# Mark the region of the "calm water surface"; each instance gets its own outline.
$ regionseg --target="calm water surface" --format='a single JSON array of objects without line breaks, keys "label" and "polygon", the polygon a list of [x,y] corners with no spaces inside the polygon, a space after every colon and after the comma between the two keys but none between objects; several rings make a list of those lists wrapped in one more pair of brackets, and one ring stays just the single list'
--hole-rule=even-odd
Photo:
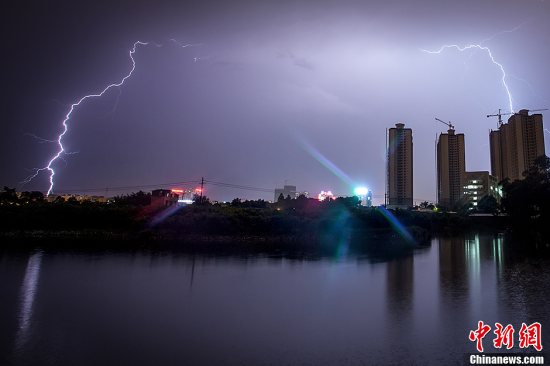
[{"label": "calm water surface", "polygon": [[[462,364],[464,353],[476,351],[467,334],[479,321],[509,323],[518,329],[522,322],[543,324],[543,346],[550,335],[546,330],[550,314],[550,261],[545,250],[524,248],[529,245],[495,234],[433,239],[430,245],[383,254],[338,252],[337,256],[222,256],[160,252],[112,253],[34,251],[22,253],[0,253],[0,364],[28,365],[249,365]],[[492,351],[491,340],[488,336],[483,344]]]}]

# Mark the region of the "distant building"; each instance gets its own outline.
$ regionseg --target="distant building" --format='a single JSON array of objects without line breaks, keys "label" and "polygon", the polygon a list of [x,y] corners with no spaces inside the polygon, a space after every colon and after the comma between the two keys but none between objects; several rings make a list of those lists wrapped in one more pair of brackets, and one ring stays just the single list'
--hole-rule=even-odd
[{"label": "distant building", "polygon": [[361,205],[364,206],[368,207],[372,207],[372,192],[373,191],[369,190],[366,195],[362,198],[361,198],[362,200]]},{"label": "distant building", "polygon": [[478,205],[479,201],[486,196],[493,196],[499,203],[502,195],[501,187],[499,187],[497,178],[492,175],[490,175],[488,171],[475,171],[473,172],[465,172],[464,178],[463,191],[464,202],[467,204],[471,203],[474,207]]},{"label": "distant building", "polygon": [[456,134],[452,125],[447,134],[440,133],[437,144],[437,197],[439,206],[449,208],[453,207],[461,201],[463,194],[463,185],[465,177],[465,151],[464,134]]},{"label": "distant building", "polygon": [[354,192],[355,196],[359,198],[361,207],[362,206],[371,207],[372,205],[372,191],[368,189],[369,188],[363,186],[359,186],[354,189]]},{"label": "distant building", "polygon": [[412,129],[404,127],[404,123],[397,123],[395,128],[388,129],[387,150],[387,182],[386,205],[390,208],[408,208],[413,206],[413,150]]},{"label": "distant building", "polygon": [[173,188],[172,190],[171,188],[171,193],[175,194],[178,196],[177,203],[181,206],[191,204],[194,202],[194,198],[196,194],[200,194],[200,188],[198,189],[191,189]]},{"label": "distant building", "polygon": [[50,195],[45,199],[49,202],[53,202],[57,199],[61,198],[65,201],[68,201],[70,199],[74,199],[78,202],[82,203],[83,202],[87,202],[106,203],[109,201],[107,197],[101,196],[92,196],[88,195],[70,194],[64,194],[60,195]]},{"label": "distant building", "polygon": [[296,186],[286,185],[285,184],[283,188],[276,188],[275,191],[274,198],[274,202],[278,201],[280,195],[282,194],[285,199],[289,196],[293,199],[297,197],[296,194]]},{"label": "distant building", "polygon": [[163,189],[152,190],[151,197],[151,206],[157,208],[163,207],[167,207],[177,203],[178,201],[179,195],[171,190]]},{"label": "distant building", "polygon": [[335,199],[335,197],[333,193],[329,190],[327,191],[321,191],[318,195],[318,199],[319,201],[323,201],[327,199],[327,198],[331,200]]},{"label": "distant building", "polygon": [[491,173],[499,181],[508,178],[512,181],[524,179],[522,173],[532,167],[536,158],[545,154],[543,122],[541,114],[528,115],[528,110],[523,109],[509,118],[507,123],[501,125],[498,130],[491,130],[490,135]]}]

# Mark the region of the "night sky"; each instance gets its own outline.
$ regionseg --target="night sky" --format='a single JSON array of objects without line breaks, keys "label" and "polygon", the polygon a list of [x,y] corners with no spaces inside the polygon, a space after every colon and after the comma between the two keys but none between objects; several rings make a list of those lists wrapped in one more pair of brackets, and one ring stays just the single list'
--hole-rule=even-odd
[{"label": "night sky", "polygon": [[[121,89],[112,89],[102,97],[84,102],[72,115],[64,142],[70,154],[57,162],[54,192],[103,187],[134,186],[201,179],[273,189],[287,183],[314,194],[329,189],[339,195],[351,195],[355,182],[373,189],[376,204],[382,201],[385,177],[385,130],[401,121],[414,130],[414,200],[436,200],[434,144],[436,134],[447,129],[433,117],[452,121],[458,133],[465,133],[467,171],[490,170],[488,131],[498,123],[485,115],[509,108],[500,70],[481,49],[459,52],[451,48],[438,55],[424,53],[421,49],[435,50],[446,44],[484,43],[506,70],[515,110],[550,108],[550,2],[542,0],[488,1],[272,1],[33,1],[13,1],[2,8],[2,129],[0,145],[0,184],[24,190],[48,190],[46,172],[27,185],[18,184],[36,168],[46,165],[57,146],[34,138],[54,139],[61,131],[61,121],[73,101],[121,79],[131,68],[128,52],[135,41],[152,42],[136,50],[136,70]],[[273,194],[206,186],[206,194],[215,200],[229,200],[235,197],[273,199]],[[320,153],[342,171],[337,173],[318,161]],[[550,134],[545,133],[546,152],[550,151]],[[194,45],[183,49],[171,40]],[[546,129],[550,123],[545,113]]]}]

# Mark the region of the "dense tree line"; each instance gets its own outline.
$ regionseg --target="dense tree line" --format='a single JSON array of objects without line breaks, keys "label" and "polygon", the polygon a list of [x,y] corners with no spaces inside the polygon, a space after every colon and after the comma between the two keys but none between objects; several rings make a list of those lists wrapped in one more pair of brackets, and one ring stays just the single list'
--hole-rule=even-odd
[{"label": "dense tree line", "polygon": [[542,156],[537,158],[534,165],[524,173],[524,179],[510,182],[506,179],[503,183],[504,196],[502,200],[502,209],[513,219],[515,223],[522,225],[536,225],[541,227],[546,226],[550,223],[550,159],[546,156]]},{"label": "dense tree line", "polygon": [[150,205],[151,201],[151,193],[146,193],[140,190],[140,191],[129,194],[115,196],[113,199],[113,203],[120,205],[143,206]]},{"label": "dense tree line", "polygon": [[18,196],[16,192],[15,188],[11,188],[4,186],[3,190],[0,193],[0,205],[23,204],[31,203],[44,202],[44,196],[42,192],[34,191],[24,191]]},{"label": "dense tree line", "polygon": [[25,230],[42,230],[46,231],[57,230],[120,230],[135,229],[141,225],[139,211],[133,203],[129,205],[119,204],[109,204],[87,201],[79,201],[74,197],[65,198],[58,196],[49,203],[41,192],[21,192],[18,196],[14,188],[5,187],[0,193],[0,229],[4,232],[11,232]]},{"label": "dense tree line", "polygon": [[361,207],[359,197],[342,197],[321,201],[303,196],[294,199],[281,197],[277,202],[271,203],[264,200],[247,200],[235,199],[229,203],[213,203],[206,197],[195,197],[195,204],[175,210],[157,224],[151,225],[151,219],[157,213],[150,210],[151,195],[141,191],[116,197],[108,203],[82,202],[70,197],[67,201],[58,196],[53,202],[47,202],[41,192],[23,192],[18,195],[14,189],[6,187],[0,192],[0,228],[5,231],[22,230],[76,230],[92,228],[111,230],[147,230],[180,234],[218,235],[298,235],[306,233],[327,234],[341,233],[351,230],[357,233],[373,232],[377,230],[395,230],[396,221],[407,228],[422,228],[427,231],[489,227],[510,223],[531,228],[543,228],[550,220],[550,159],[544,156],[537,159],[535,165],[524,173],[524,180],[511,182],[503,181],[504,196],[499,206],[494,198],[488,196],[479,201],[477,211],[495,213],[504,212],[510,220],[503,218],[494,219],[468,218],[469,208],[462,211],[465,215],[441,213],[434,214],[429,211],[436,207],[425,201],[419,206],[428,212],[418,212],[406,210],[394,210],[391,219],[385,209]]}]

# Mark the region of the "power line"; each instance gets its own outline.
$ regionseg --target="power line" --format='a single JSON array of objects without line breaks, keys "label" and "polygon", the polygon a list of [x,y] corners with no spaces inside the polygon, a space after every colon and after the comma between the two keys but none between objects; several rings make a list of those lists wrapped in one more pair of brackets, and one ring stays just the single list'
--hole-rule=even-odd
[{"label": "power line", "polygon": [[[137,185],[120,186],[110,187],[84,188],[60,189],[55,190],[63,193],[86,192],[118,191],[144,188],[148,188],[169,186],[185,184],[200,184],[202,180],[196,179],[198,180],[194,180],[171,182]],[[212,181],[204,179],[203,184],[207,184],[223,188],[229,188],[261,192],[271,193],[275,190],[272,189],[256,187],[245,185],[235,184],[223,182]]]},{"label": "power line", "polygon": [[245,190],[261,192],[269,193],[273,193],[275,189],[262,188],[250,186],[234,184],[221,182],[217,182],[206,180],[204,182],[211,185],[221,187],[238,189]]},{"label": "power line", "polygon": [[76,188],[72,189],[61,189],[55,190],[64,193],[77,192],[88,192],[111,191],[118,191],[132,189],[145,188],[160,187],[174,185],[194,183],[200,183],[200,180],[193,180],[191,181],[183,181],[175,182],[161,183],[142,185],[124,186],[112,187],[90,188],[84,188],[80,189]]},{"label": "power line", "polygon": [[[56,190],[63,193],[96,192],[116,192],[135,189],[155,188],[186,184],[201,184],[202,180],[196,179],[197,180],[192,180],[172,182],[159,183],[140,185],[117,186],[113,187],[84,188],[80,189],[76,188],[70,189],[61,189]],[[215,181],[204,179],[203,184],[221,188],[235,189],[249,191],[268,193],[273,193],[274,189],[265,188],[246,185]],[[431,201],[431,199],[413,198],[416,201]],[[380,194],[378,195],[372,195],[373,198],[380,198],[385,196]],[[338,194],[337,196],[347,196]]]}]

